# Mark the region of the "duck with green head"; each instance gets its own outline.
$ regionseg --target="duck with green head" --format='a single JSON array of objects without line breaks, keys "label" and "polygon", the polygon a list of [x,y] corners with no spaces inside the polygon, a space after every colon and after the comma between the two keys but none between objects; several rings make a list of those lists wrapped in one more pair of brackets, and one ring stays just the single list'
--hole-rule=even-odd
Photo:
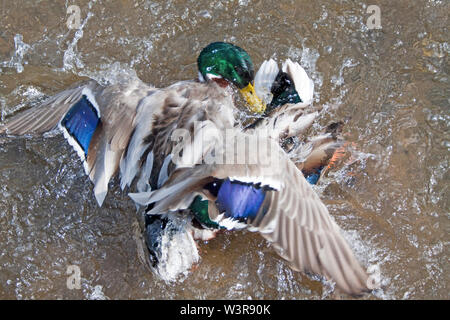
[{"label": "duck with green head", "polygon": [[256,94],[252,82],[254,79],[254,67],[251,59],[247,52],[238,46],[229,43],[219,42],[214,42],[205,47],[201,52],[198,58],[199,78],[202,81],[206,80],[210,81],[214,81],[224,86],[232,84],[238,88],[248,103],[251,111],[257,113],[264,113],[266,106]]},{"label": "duck with green head", "polygon": [[[275,138],[282,132],[286,136],[298,134],[315,116],[295,114],[303,108],[297,105],[258,125],[272,131],[271,135],[257,138],[258,145],[265,142],[279,161],[263,165],[264,158],[258,156],[253,163],[236,163],[204,162],[208,155],[235,151],[233,141],[223,142],[223,134],[231,132],[233,137],[248,138],[254,129],[244,130],[235,117],[236,107],[229,86],[236,86],[248,101],[250,111],[263,113],[266,105],[257,96],[252,84],[254,76],[253,64],[248,54],[242,49],[230,43],[216,42],[204,48],[197,59],[201,81],[182,81],[165,88],[156,88],[137,79],[132,79],[116,84],[104,86],[92,80],[74,86],[51,97],[40,106],[15,115],[0,127],[0,134],[16,135],[39,134],[58,128],[75,150],[94,186],[94,195],[100,207],[104,201],[111,178],[119,173],[121,188],[136,192],[129,194],[136,204],[145,208],[146,229],[144,234],[155,271],[165,280],[172,280],[198,262],[198,251],[194,238],[207,238],[211,228],[247,228],[260,233],[289,264],[295,270],[317,273],[335,280],[340,288],[349,293],[357,294],[367,289],[367,275],[353,255],[339,228],[329,215],[326,207],[312,189],[301,173],[281,148]],[[212,222],[209,226],[201,226],[202,222]]]}]

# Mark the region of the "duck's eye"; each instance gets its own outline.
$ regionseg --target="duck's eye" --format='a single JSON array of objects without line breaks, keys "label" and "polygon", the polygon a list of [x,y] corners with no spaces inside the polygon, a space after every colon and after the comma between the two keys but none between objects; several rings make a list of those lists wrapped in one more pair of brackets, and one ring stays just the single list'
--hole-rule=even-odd
[{"label": "duck's eye", "polygon": [[209,183],[204,186],[204,189],[209,191],[214,197],[217,197],[218,193],[223,181],[219,179],[214,179],[213,181]]}]

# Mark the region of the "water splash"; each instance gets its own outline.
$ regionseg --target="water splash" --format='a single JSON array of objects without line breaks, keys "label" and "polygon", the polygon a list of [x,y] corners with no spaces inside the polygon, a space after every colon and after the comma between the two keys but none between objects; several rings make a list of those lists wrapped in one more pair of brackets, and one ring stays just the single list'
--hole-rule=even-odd
[{"label": "water splash", "polygon": [[[355,203],[372,213],[366,220],[374,227],[370,231],[360,217],[348,216],[350,223],[341,222],[348,233],[360,260],[366,265],[379,264],[383,281],[391,281],[381,294],[375,292],[375,298],[448,298],[446,271],[448,257],[446,177],[450,144],[448,137],[448,69],[445,62],[449,52],[449,43],[445,35],[445,1],[420,1],[406,10],[395,3],[382,12],[383,32],[372,32],[366,26],[365,5],[344,1],[338,6],[320,3],[308,5],[309,13],[298,19],[279,21],[268,10],[277,10],[262,2],[254,2],[234,29],[232,24],[247,7],[238,7],[238,1],[206,2],[197,0],[187,11],[182,2],[154,3],[146,0],[134,1],[138,6],[127,6],[127,2],[102,2],[94,12],[96,16],[83,28],[84,34],[72,47],[73,58],[66,60],[74,69],[54,70],[54,66],[62,67],[64,52],[73,41],[75,33],[36,23],[36,30],[31,30],[27,19],[18,19],[11,24],[26,38],[9,34],[10,50],[0,63],[2,117],[9,116],[11,106],[20,105],[24,94],[34,95],[30,82],[44,92],[63,89],[78,75],[88,75],[103,83],[120,82],[119,73],[134,67],[139,71],[148,66],[151,72],[141,73],[150,83],[165,84],[189,75],[172,64],[175,60],[187,65],[202,45],[219,37],[245,46],[262,57],[292,46],[289,55],[305,67],[316,84],[316,105],[319,97],[325,104],[339,103],[339,109],[323,113],[322,122],[352,114],[345,131],[352,134],[348,140],[359,142],[363,150],[376,154],[340,171],[331,171],[321,183],[334,182],[323,196],[334,199],[348,192],[358,193]],[[215,257],[210,264],[201,263],[202,278],[194,271],[184,283],[166,284],[133,262],[134,243],[127,244],[127,213],[135,210],[118,191],[106,207],[99,210],[91,200],[90,182],[79,169],[79,164],[60,138],[46,140],[14,140],[0,146],[2,185],[0,189],[0,224],[3,228],[0,282],[5,284],[0,290],[3,298],[66,298],[68,293],[76,298],[95,298],[95,286],[101,283],[103,292],[115,298],[246,298],[318,298],[313,287],[311,295],[305,290],[302,280],[283,265],[279,283],[273,255],[266,253],[268,246],[262,245],[254,254],[240,253],[249,246],[235,241],[235,253],[230,241],[242,236],[224,236],[208,244],[208,254]],[[68,292],[65,283],[65,264],[73,257],[91,267],[93,274],[84,280],[83,292]],[[399,104],[411,107],[416,124],[411,129],[396,113]],[[251,269],[258,256],[262,257],[257,283],[250,272],[241,273],[241,267]],[[111,38],[104,35],[111,24],[125,24],[123,17],[128,17],[125,28],[116,28]],[[150,40],[155,49],[150,57],[139,39]],[[348,175],[350,170],[363,171],[363,180],[356,180]],[[279,38],[282,23],[288,24],[292,32]],[[49,11],[42,2],[27,14]],[[105,226],[123,231],[122,236],[108,234]],[[122,62],[111,66],[107,57],[124,58]],[[332,298],[330,286],[326,285],[322,298]],[[57,26],[65,18],[52,17],[52,23]],[[113,267],[120,275],[111,282]],[[352,68],[345,65],[347,60],[360,65]],[[410,133],[393,136],[397,129]],[[74,220],[77,213],[81,213],[82,223]],[[39,30],[45,30],[43,39],[39,40]],[[343,212],[337,203],[337,218]],[[273,276],[275,282],[272,286],[267,280]],[[77,68],[77,58],[85,67]],[[104,251],[111,255],[108,260],[103,257]],[[263,36],[268,42],[256,43]],[[319,133],[323,126],[311,128]],[[303,45],[299,39],[309,37]],[[234,263],[236,270],[227,269]],[[67,222],[68,214],[74,222]],[[59,7],[64,13],[64,2]],[[406,99],[408,90],[412,99]],[[20,0],[20,4],[32,3]]]},{"label": "water splash", "polygon": [[357,258],[362,264],[367,266],[367,271],[370,276],[375,278],[379,288],[372,293],[377,297],[383,299],[393,299],[394,288],[392,286],[385,290],[391,283],[391,279],[387,273],[383,271],[383,265],[392,260],[390,253],[384,248],[380,248],[369,240],[363,241],[358,231],[354,230],[341,230],[344,237],[350,245]]},{"label": "water splash", "polygon": [[[69,45],[67,49],[64,53],[63,60],[63,66],[62,71],[73,71],[78,68],[79,69],[84,68],[84,64],[81,59],[77,55],[75,51],[77,43],[83,36],[84,32],[83,30],[89,20],[94,15],[90,10],[87,15],[76,32],[72,41]],[[88,8],[91,9],[96,0],[88,2]]]},{"label": "water splash", "polygon": [[82,38],[84,33],[83,29],[87,23],[89,19],[94,15],[90,11],[85,19],[82,23],[80,27],[75,33],[74,37],[72,41],[69,45],[67,49],[64,53],[63,60],[63,71],[73,71],[78,68],[79,69],[84,68],[84,65],[81,59],[77,55],[75,51],[78,41]]},{"label": "water splash", "polygon": [[332,89],[334,90],[344,84],[344,80],[343,73],[345,68],[350,68],[358,65],[358,62],[353,62],[353,59],[351,58],[345,58],[339,70],[339,75],[335,76],[332,76],[331,81],[332,85],[333,83],[333,87]]},{"label": "water splash", "polygon": [[30,47],[31,46],[23,42],[23,36],[20,34],[16,34],[14,37],[15,48],[15,52],[13,54],[9,62],[3,62],[2,65],[4,67],[15,68],[17,72],[17,73],[21,73],[25,70],[23,65],[28,63],[24,60],[24,58],[25,54],[29,51]]},{"label": "water splash", "polygon": [[196,244],[193,238],[190,219],[184,216],[167,215],[167,225],[162,229],[158,223],[148,226],[146,232],[148,241],[153,248],[156,248],[155,253],[157,256],[158,261],[153,269],[164,281],[181,281],[185,280],[192,266],[198,262],[200,258]]},{"label": "water splash", "polygon": [[131,80],[139,78],[138,77],[135,70],[127,64],[116,62],[112,64],[102,64],[99,68],[99,70],[90,70],[88,69],[80,71],[77,74],[80,76],[85,76],[95,80],[99,83],[103,85],[112,85],[116,84],[125,83]]},{"label": "water splash", "polygon": [[4,118],[22,109],[27,107],[31,107],[35,106],[44,100],[46,96],[37,87],[31,86],[19,86],[11,92],[11,96],[18,96],[23,97],[22,101],[13,107],[6,108],[6,99],[0,96],[0,104],[2,107],[2,114],[1,112],[2,122]]},{"label": "water splash", "polygon": [[109,299],[103,292],[103,286],[99,285],[96,285],[93,289],[92,293],[89,295],[89,299],[92,300],[109,300]]}]

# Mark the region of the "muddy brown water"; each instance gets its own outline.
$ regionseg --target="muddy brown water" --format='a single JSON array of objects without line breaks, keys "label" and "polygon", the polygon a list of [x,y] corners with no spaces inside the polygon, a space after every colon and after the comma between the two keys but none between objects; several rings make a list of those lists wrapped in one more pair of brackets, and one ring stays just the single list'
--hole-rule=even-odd
[{"label": "muddy brown water", "polygon": [[[1,122],[19,110],[34,106],[45,98],[86,77],[110,83],[134,72],[144,81],[163,87],[177,81],[196,77],[196,57],[202,47],[213,41],[231,41],[250,52],[256,67],[271,56],[279,62],[289,58],[302,64],[315,82],[315,104],[323,107],[322,114],[308,133],[315,134],[333,120],[345,120],[344,135],[353,146],[352,157],[341,162],[316,188],[363,264],[377,269],[384,289],[362,299],[449,299],[449,150],[450,146],[449,25],[450,2],[446,1],[250,1],[146,1],[51,1],[1,0],[0,5],[0,90]],[[91,186],[76,155],[59,134],[47,137],[20,139],[0,137],[0,299],[78,299],[99,298],[122,299],[325,299],[341,298],[332,289],[332,284],[294,272],[274,253],[270,245],[259,236],[249,232],[225,232],[207,243],[200,243],[201,263],[183,280],[169,284],[157,278],[144,267],[138,258],[132,229],[135,207],[127,196],[116,186],[112,188],[103,207],[97,208]],[[67,267],[77,265],[81,273],[81,289],[67,287]],[[80,7],[80,30],[69,30],[67,9],[71,4]],[[368,5],[377,5],[380,10],[381,29],[370,29]]]}]

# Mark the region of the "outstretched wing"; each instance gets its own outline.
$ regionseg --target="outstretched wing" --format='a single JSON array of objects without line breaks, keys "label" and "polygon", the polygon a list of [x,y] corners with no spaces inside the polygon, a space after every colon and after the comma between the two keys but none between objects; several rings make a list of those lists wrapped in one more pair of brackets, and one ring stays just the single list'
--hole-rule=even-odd
[{"label": "outstretched wing", "polygon": [[260,156],[251,164],[209,164],[198,165],[192,168],[184,168],[176,170],[162,188],[147,194],[139,199],[144,203],[155,203],[155,207],[147,213],[155,214],[187,208],[195,196],[199,194],[210,200],[210,205],[215,206],[217,210],[209,210],[211,220],[229,226],[233,221],[240,224],[245,223],[251,231],[257,231],[265,238],[274,244],[275,250],[296,270],[320,274],[334,280],[341,289],[351,294],[357,294],[369,289],[367,282],[368,276],[354,256],[339,227],[330,216],[326,207],[297,168],[287,157],[274,140],[265,138],[258,138],[258,145],[264,141],[269,144],[268,154],[277,154],[267,163],[267,156]]},{"label": "outstretched wing", "polygon": [[[82,160],[87,173],[94,184],[94,192],[99,205],[103,203],[111,177],[120,169],[120,176],[122,190],[137,180],[136,187],[139,192],[146,191],[152,186],[158,187],[163,184],[174,167],[171,163],[172,135],[178,128],[183,133],[209,137],[202,143],[213,144],[215,137],[210,128],[223,130],[234,125],[233,104],[231,96],[214,83],[199,83],[191,81],[183,81],[163,89],[156,89],[145,84],[138,79],[131,81],[104,87],[93,80],[62,92],[51,98],[42,105],[19,114],[0,127],[0,132],[13,135],[38,134],[59,127],[68,141],[74,148]],[[194,143],[189,150],[184,150],[183,158],[194,160],[203,156]],[[196,121],[207,120],[208,125],[196,127]]]},{"label": "outstretched wing", "polygon": [[326,207],[300,172],[291,161],[285,161],[281,165],[284,169],[283,179],[284,183],[280,190],[266,192],[266,197],[257,216],[248,223],[264,236],[263,237],[273,243],[276,251],[285,259],[294,270],[307,271],[323,275],[334,280],[341,289],[351,294],[358,294],[367,289],[367,275],[355,258],[349,246],[343,237],[340,229],[329,214]]},{"label": "outstretched wing", "polygon": [[87,90],[91,91],[101,87],[94,81],[89,81],[89,82],[81,84],[73,88],[58,93],[44,102],[43,104],[38,107],[32,108],[18,114],[9,119],[6,124],[0,126],[0,133],[5,133],[13,135],[36,134],[44,133],[53,129],[57,126],[58,122],[62,120],[63,116],[68,112],[69,108],[81,99],[83,90],[87,91]]},{"label": "outstretched wing", "polygon": [[98,204],[102,204],[107,193],[109,180],[117,171],[120,160],[127,146],[132,132],[135,126],[134,121],[139,103],[147,96],[152,94],[155,90],[137,79],[128,83],[104,87],[92,80],[81,84],[73,88],[61,92],[50,98],[39,107],[33,108],[19,114],[10,119],[7,123],[0,127],[0,133],[6,133],[10,135],[39,134],[49,131],[58,127],[62,130],[64,136],[73,147],[82,160],[86,172],[95,185],[94,191]]}]

